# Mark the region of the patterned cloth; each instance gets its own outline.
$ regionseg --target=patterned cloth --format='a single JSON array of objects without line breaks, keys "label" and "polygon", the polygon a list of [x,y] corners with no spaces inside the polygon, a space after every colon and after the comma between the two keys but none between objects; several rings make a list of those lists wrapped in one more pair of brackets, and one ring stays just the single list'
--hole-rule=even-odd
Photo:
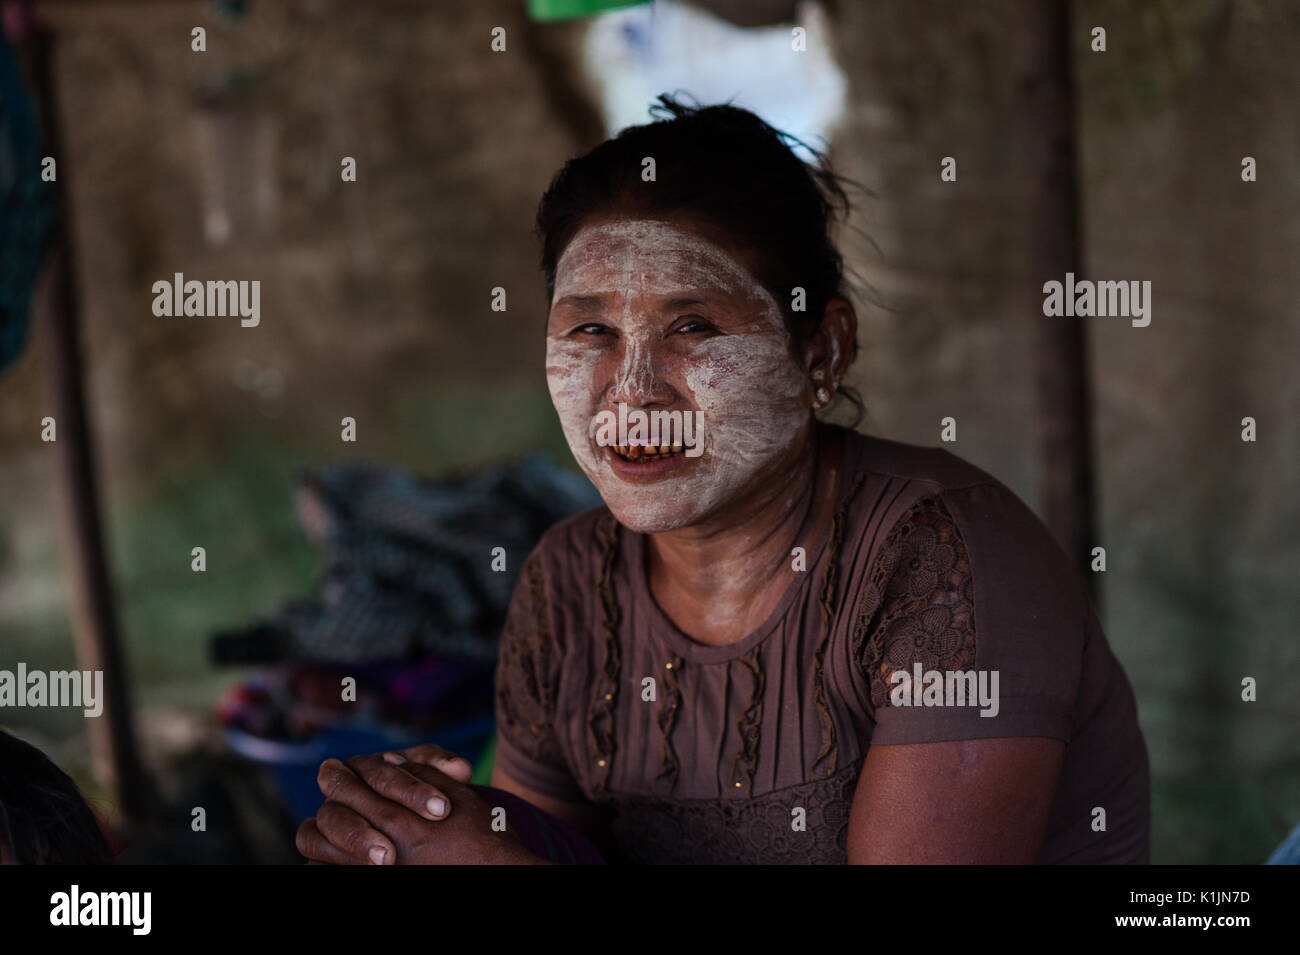
[{"label": "patterned cloth", "polygon": [[309,472],[299,485],[299,516],[309,536],[324,550],[327,559],[318,600],[295,602],[237,634],[217,638],[218,659],[267,662],[286,660],[323,664],[411,661],[429,654],[485,663],[495,662],[499,634],[521,565],[546,528],[562,518],[600,502],[587,479],[559,468],[545,458],[534,454],[498,467],[451,479],[426,479],[370,464],[340,465]]},{"label": "patterned cloth", "polygon": [[13,53],[0,30],[0,375],[16,359],[27,339],[30,297],[38,276],[58,209],[55,184],[42,181],[40,132],[35,111],[22,82]]}]

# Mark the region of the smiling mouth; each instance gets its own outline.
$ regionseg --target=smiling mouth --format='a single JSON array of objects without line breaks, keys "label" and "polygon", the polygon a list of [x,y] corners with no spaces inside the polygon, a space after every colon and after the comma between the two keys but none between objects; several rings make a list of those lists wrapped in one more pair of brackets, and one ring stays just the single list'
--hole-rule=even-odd
[{"label": "smiling mouth", "polygon": [[649,462],[663,460],[682,454],[685,449],[683,445],[662,446],[648,445],[632,445],[628,446],[610,445],[611,450],[620,457],[629,462]]}]

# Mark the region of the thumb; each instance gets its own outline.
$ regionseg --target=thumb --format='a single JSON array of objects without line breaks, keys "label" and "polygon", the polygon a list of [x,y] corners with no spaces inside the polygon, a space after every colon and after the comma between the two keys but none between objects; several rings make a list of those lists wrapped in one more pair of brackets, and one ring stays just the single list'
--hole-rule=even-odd
[{"label": "thumb", "polygon": [[[473,776],[473,768],[467,760],[447,750],[433,744],[422,744],[401,751],[400,755],[413,762],[432,767],[462,783],[468,784]],[[391,762],[397,762],[386,753],[385,759]]]}]

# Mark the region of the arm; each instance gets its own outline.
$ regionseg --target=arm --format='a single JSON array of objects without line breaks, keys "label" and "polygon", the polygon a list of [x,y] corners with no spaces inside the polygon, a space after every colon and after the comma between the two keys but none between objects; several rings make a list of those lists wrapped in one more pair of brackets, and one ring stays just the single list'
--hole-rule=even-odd
[{"label": "arm", "polygon": [[[847,851],[850,863],[1033,863],[1041,851],[1065,756],[1069,720],[1067,688],[1077,652],[1071,617],[1040,605],[1057,601],[1051,576],[1035,571],[1051,563],[1029,551],[990,550],[990,531],[982,522],[972,526],[976,539],[968,542],[942,501],[921,501],[896,525],[868,587],[860,664],[871,698],[876,723],[851,808]],[[923,707],[895,705],[893,676],[918,664],[928,671],[996,671],[1002,679],[993,689],[998,709],[988,718],[971,706]],[[989,506],[985,497],[961,496],[969,508]],[[978,586],[977,567],[999,571]],[[996,559],[1015,562],[1011,570],[991,562]]]},{"label": "arm", "polygon": [[[467,762],[435,745],[427,744],[400,752],[350,759],[346,766],[332,759],[322,766],[319,783],[328,800],[316,819],[305,822],[299,831],[298,848],[312,860],[326,862],[361,861],[374,851],[373,862],[542,861],[510,839],[484,838],[483,825],[491,808],[468,785],[473,771]],[[551,617],[538,561],[530,559],[525,565],[503,632],[497,682],[498,757],[491,784],[562,820],[600,847],[599,810],[584,801],[570,775],[553,726],[554,694],[560,661],[551,636],[561,628]],[[551,792],[547,795],[502,766],[517,766]],[[475,825],[465,827],[467,814]]]},{"label": "arm", "polygon": [[565,635],[582,634],[588,629],[585,620],[564,617],[540,548],[524,563],[501,639],[495,689],[497,745],[491,785],[515,795],[564,822],[592,843],[603,854],[608,855],[608,811],[588,801],[568,762],[557,715],[565,665]]},{"label": "arm", "polygon": [[597,807],[584,801],[573,801],[560,799],[538,793],[508,775],[497,765],[493,771],[490,784],[495,787],[510,792],[571,826],[596,846],[603,851],[606,845],[607,825],[604,816]]},{"label": "arm", "polygon": [[[469,786],[470,764],[437,746],[426,744],[403,751],[351,758],[346,764],[331,759],[322,766],[318,781],[328,800],[315,818],[304,822],[298,833],[299,851],[314,861],[337,864],[433,864],[550,864],[524,847],[511,826],[499,833],[492,826],[493,807]],[[535,792],[496,769],[491,784],[560,819],[599,846],[602,831],[600,812],[590,804],[554,798]],[[430,812],[429,800],[442,800],[443,813]]]},{"label": "arm", "polygon": [[873,746],[868,752],[852,804],[847,850],[849,863],[982,864],[1035,863],[1043,840],[1064,757],[1064,742],[1039,736]]}]

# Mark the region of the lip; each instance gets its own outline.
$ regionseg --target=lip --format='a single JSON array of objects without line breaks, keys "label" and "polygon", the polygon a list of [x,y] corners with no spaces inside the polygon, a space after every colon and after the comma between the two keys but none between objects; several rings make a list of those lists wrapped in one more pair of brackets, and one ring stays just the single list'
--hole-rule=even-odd
[{"label": "lip", "polygon": [[598,448],[610,465],[612,470],[619,479],[629,483],[651,483],[675,475],[688,466],[691,459],[683,453],[655,461],[639,462],[628,461],[615,452],[611,446],[603,446]]}]

